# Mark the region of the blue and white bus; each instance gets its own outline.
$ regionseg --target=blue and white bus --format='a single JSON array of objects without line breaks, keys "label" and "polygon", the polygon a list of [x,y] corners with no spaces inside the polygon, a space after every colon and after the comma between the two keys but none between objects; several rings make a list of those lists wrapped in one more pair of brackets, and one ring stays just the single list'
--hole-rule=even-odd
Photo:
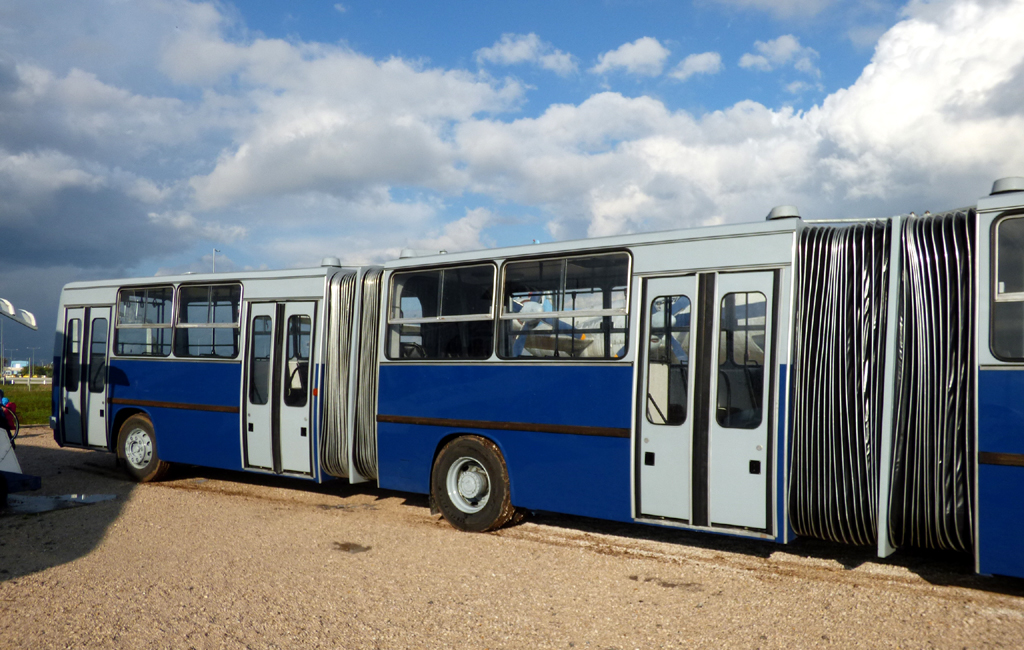
[{"label": "blue and white bus", "polygon": [[323,481],[375,482],[383,488],[430,495],[432,506],[459,530],[484,531],[500,527],[521,508],[790,542],[799,535],[874,547],[883,558],[903,545],[971,552],[980,573],[1024,577],[1024,284],[1024,178],[1001,179],[975,206],[934,215],[811,221],[784,205],[759,222],[460,253],[404,257],[377,267],[345,267],[331,257],[318,269],[157,277],[67,284],[62,293],[55,344],[52,428],[58,444],[114,451],[138,481],[157,480],[175,462]]}]

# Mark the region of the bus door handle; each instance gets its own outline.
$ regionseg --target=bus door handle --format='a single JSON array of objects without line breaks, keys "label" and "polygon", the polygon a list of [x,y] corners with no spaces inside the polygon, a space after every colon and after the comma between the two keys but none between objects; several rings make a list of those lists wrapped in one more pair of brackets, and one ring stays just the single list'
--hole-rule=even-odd
[{"label": "bus door handle", "polygon": [[248,432],[253,432],[254,429],[253,424],[254,423],[250,422],[248,424]]}]

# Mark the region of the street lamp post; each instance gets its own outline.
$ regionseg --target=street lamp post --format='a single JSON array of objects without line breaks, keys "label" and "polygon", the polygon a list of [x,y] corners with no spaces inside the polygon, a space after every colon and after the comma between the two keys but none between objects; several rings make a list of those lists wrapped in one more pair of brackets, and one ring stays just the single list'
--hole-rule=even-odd
[{"label": "street lamp post", "polygon": [[28,381],[28,387],[31,391],[33,373],[34,371],[34,352],[41,348],[37,347],[29,347],[28,349],[32,350],[31,354],[29,370]]},{"label": "street lamp post", "polygon": [[[19,349],[17,348],[13,348],[8,350],[9,351],[11,355],[10,360],[11,358],[11,362],[13,365],[14,356]],[[12,384],[16,383],[12,377]]]}]

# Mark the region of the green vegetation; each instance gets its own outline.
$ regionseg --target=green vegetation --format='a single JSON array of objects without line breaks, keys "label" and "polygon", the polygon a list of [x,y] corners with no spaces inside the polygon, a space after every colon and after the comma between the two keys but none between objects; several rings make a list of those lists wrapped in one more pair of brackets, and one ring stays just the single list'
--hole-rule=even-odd
[{"label": "green vegetation", "polygon": [[22,426],[34,424],[48,424],[51,411],[51,386],[32,386],[30,391],[28,386],[7,384],[0,386],[3,390],[6,397],[17,404],[17,413]]}]

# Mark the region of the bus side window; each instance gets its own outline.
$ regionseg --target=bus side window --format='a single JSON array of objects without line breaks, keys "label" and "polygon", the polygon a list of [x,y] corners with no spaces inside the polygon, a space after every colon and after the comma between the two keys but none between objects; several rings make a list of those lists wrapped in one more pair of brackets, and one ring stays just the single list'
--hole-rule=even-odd
[{"label": "bus side window", "polygon": [[690,329],[691,307],[689,298],[685,296],[660,296],[653,300],[650,311],[647,402],[646,413],[648,421],[657,425],[681,425],[686,419],[688,371],[688,353],[690,342]]},{"label": "bus side window", "polygon": [[1019,361],[1024,360],[1024,217],[1000,219],[995,226],[996,271],[991,308],[991,349],[993,354],[1002,360]]},{"label": "bus side window", "polygon": [[81,321],[78,319],[71,319],[68,323],[66,338],[64,377],[65,388],[67,392],[76,392],[79,388],[80,374],[81,370],[80,363]]},{"label": "bus side window", "polygon": [[397,273],[392,276],[390,303],[388,315],[388,358],[405,360],[484,359],[490,357],[493,346],[493,303],[495,268],[492,264]]},{"label": "bus side window", "polygon": [[255,405],[263,405],[268,403],[271,372],[272,332],[272,322],[270,316],[258,316],[253,319],[250,350],[249,402]]},{"label": "bus side window", "polygon": [[240,284],[220,285],[182,286],[179,290],[177,320],[174,336],[174,352],[176,357],[235,358],[238,354],[239,316],[242,289]]},{"label": "bus side window", "polygon": [[507,263],[504,267],[504,291],[502,305],[499,355],[504,358],[557,358],[616,359],[624,357],[627,349],[629,254],[620,252]]},{"label": "bus side window", "polygon": [[169,356],[171,352],[171,321],[173,286],[124,289],[119,290],[115,336],[115,353],[120,356]]},{"label": "bus side window", "polygon": [[95,393],[100,393],[104,391],[105,385],[105,378],[107,347],[107,319],[101,318],[92,320],[92,329],[89,359],[89,391]]},{"label": "bus side window", "polygon": [[305,315],[291,315],[288,320],[286,332],[287,342],[287,361],[285,369],[286,375],[284,379],[284,402],[287,406],[300,407],[305,406],[307,402],[307,394],[308,368],[310,355],[311,319]]},{"label": "bus side window", "polygon": [[721,303],[718,362],[717,413],[718,424],[726,428],[753,429],[761,424],[763,407],[762,400],[763,393],[767,303],[764,294],[757,292],[725,294]]}]

